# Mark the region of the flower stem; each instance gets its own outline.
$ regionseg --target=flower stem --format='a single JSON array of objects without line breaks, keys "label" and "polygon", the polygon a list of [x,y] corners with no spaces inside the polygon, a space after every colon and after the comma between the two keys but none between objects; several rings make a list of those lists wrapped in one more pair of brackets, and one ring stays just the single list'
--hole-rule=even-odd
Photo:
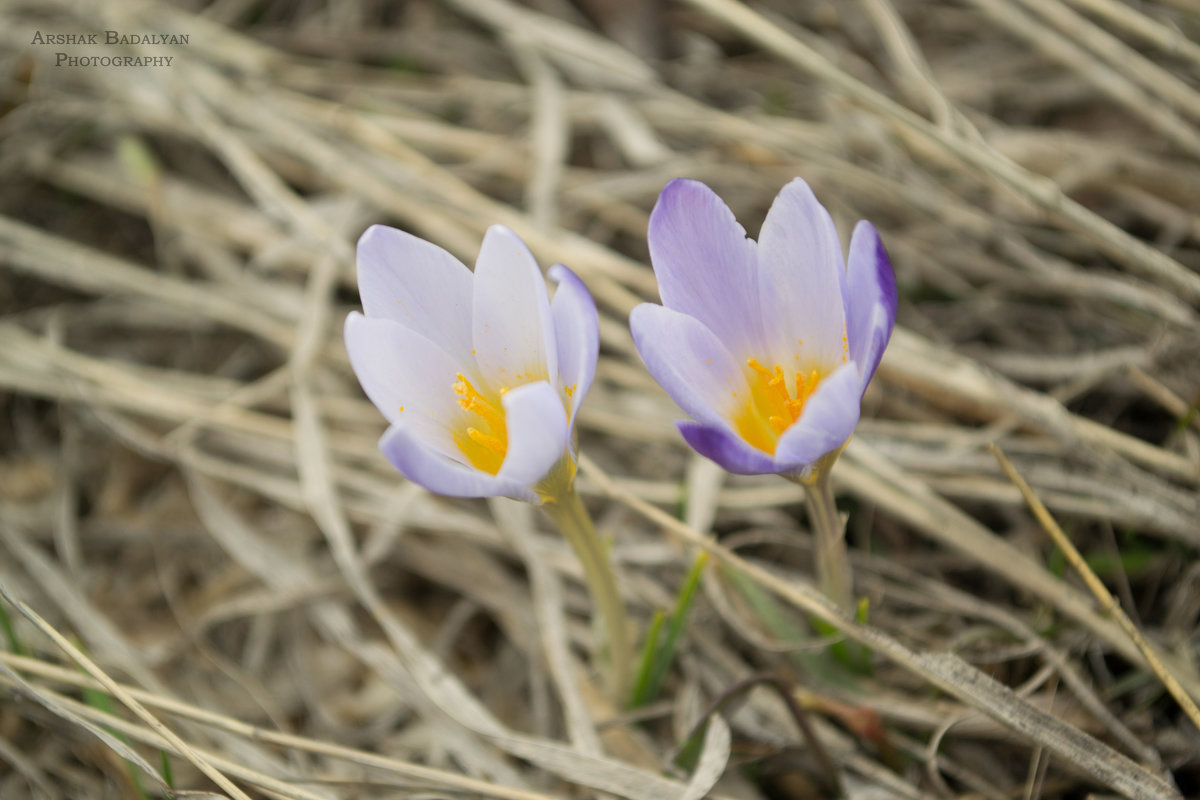
[{"label": "flower stem", "polygon": [[597,534],[590,516],[576,490],[572,486],[546,499],[543,507],[553,519],[573,549],[583,568],[584,577],[607,638],[608,660],[608,683],[615,702],[622,708],[628,700],[629,682],[633,659],[629,628],[624,607],[609,558]]},{"label": "flower stem", "polygon": [[845,541],[845,530],[835,504],[828,469],[817,469],[810,480],[802,481],[806,491],[806,502],[810,521],[814,534],[814,552],[815,570],[820,588],[839,608],[849,613],[853,613],[852,574]]}]

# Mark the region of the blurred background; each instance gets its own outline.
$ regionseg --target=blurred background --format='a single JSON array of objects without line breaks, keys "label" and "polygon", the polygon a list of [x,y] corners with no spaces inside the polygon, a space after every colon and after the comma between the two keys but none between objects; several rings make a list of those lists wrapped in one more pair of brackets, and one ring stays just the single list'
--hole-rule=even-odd
[{"label": "blurred background", "polygon": [[[1200,734],[1161,676],[1200,698],[1200,422],[1200,4],[1192,0],[842,0],[835,2],[700,0],[214,0],[210,2],[0,0],[0,588],[0,798],[231,796],[306,798],[478,797],[777,798],[1047,798],[1200,796]],[[395,474],[375,449],[385,424],[353,380],[339,332],[357,301],[353,243],[370,223],[390,224],[436,242],[471,265],[486,226],[502,222],[524,237],[544,267],[562,261],[584,277],[600,306],[602,349],[597,381],[581,413],[582,490],[612,548],[630,612],[643,631],[656,611],[670,611],[697,553],[691,540],[647,511],[656,508],[797,587],[811,581],[810,541],[799,488],[773,477],[731,478],[689,452],[670,422],[683,416],[643,371],[626,328],[631,307],[658,298],[645,244],[646,217],[664,183],[679,175],[703,180],[723,196],[753,237],[780,186],[804,176],[847,236],[856,219],[872,220],[890,251],[901,290],[897,332],[864,404],[864,421],[834,473],[865,609],[850,638],[875,637],[870,669],[840,660],[797,602],[718,557],[709,564],[659,694],[635,712],[609,705],[590,670],[587,596],[566,544],[528,507],[434,497]],[[1161,657],[1157,671],[1088,591],[986,448],[993,441],[1007,454]],[[738,693],[700,747],[687,748],[692,729],[731,686],[765,670],[784,688]],[[137,695],[102,691],[80,665],[83,657]],[[785,697],[804,709],[820,749],[804,736]],[[190,745],[162,739],[131,699]],[[964,673],[933,657],[950,653],[979,670]]]}]

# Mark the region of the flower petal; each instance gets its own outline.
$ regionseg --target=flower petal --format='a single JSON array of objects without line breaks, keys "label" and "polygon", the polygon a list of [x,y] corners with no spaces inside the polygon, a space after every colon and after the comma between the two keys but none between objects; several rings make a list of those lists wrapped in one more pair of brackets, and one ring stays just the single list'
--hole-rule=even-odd
[{"label": "flower petal", "polygon": [[530,487],[541,481],[566,451],[568,434],[566,414],[559,391],[547,382],[540,381],[510,390],[502,396],[508,430],[508,444],[506,456],[497,477],[515,484]]},{"label": "flower petal", "polygon": [[775,452],[776,472],[789,472],[815,462],[822,456],[841,447],[852,434],[860,416],[861,396],[858,367],[854,362],[848,362],[820,383],[806,403],[800,418],[787,429],[780,439]]},{"label": "flower petal", "polygon": [[713,426],[727,426],[739,396],[748,399],[750,391],[743,371],[724,344],[699,320],[673,309],[649,303],[637,306],[632,312],[630,323],[636,347],[649,372],[678,405],[695,420]]},{"label": "flower petal", "polygon": [[358,281],[363,307],[368,317],[391,319],[429,338],[457,359],[464,359],[471,349],[470,319],[472,275],[460,261],[440,247],[399,230],[374,224],[359,239],[357,250]]},{"label": "flower petal", "polygon": [[452,459],[430,447],[419,433],[404,421],[391,426],[380,440],[380,449],[391,464],[408,479],[437,494],[455,497],[479,497],[504,496],[537,503],[537,495],[526,486],[500,477],[491,475]]},{"label": "flower petal", "polygon": [[571,270],[560,264],[550,267],[549,277],[559,285],[551,303],[551,310],[557,343],[559,373],[562,386],[567,390],[567,401],[570,411],[570,423],[574,422],[575,415],[594,378],[599,350],[598,317],[595,304],[585,285]]},{"label": "flower petal", "polygon": [[783,188],[774,201],[763,224],[758,247],[758,290],[763,312],[763,328],[773,334],[769,343],[775,363],[792,364],[796,354],[800,355],[802,369],[809,364],[828,367],[842,362],[844,353],[845,317],[843,302],[845,270],[840,241],[832,219],[805,181],[797,177]]},{"label": "flower petal", "polygon": [[486,233],[475,269],[473,307],[473,346],[480,371],[496,392],[540,380],[556,383],[558,378],[556,343],[545,282],[535,259],[522,240],[505,226],[493,225]]},{"label": "flower petal", "polygon": [[391,424],[403,420],[409,429],[442,452],[456,452],[449,428],[460,414],[453,387],[460,368],[457,362],[436,343],[416,332],[390,319],[373,319],[353,311],[345,322],[345,343],[352,367],[367,396]]},{"label": "flower petal", "polygon": [[762,451],[749,445],[746,441],[726,427],[683,421],[676,424],[687,443],[700,454],[715,462],[730,473],[747,475],[775,473],[779,471],[772,458]]},{"label": "flower petal", "polygon": [[872,378],[893,331],[897,307],[897,291],[895,277],[889,257],[874,227],[868,221],[860,221],[854,229],[849,248],[847,288],[845,299],[849,356],[862,369],[861,386],[863,392]]},{"label": "flower petal", "polygon": [[723,201],[703,183],[686,179],[674,179],[664,188],[650,216],[648,243],[663,305],[694,317],[703,323],[739,357],[761,350],[762,335],[756,274],[757,270],[756,246]]}]

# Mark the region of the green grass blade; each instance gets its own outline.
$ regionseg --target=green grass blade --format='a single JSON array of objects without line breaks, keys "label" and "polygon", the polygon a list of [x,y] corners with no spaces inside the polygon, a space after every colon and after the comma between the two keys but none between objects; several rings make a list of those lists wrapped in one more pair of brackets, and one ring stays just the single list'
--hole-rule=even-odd
[{"label": "green grass blade", "polygon": [[0,629],[2,629],[8,642],[10,651],[17,655],[28,655],[17,634],[15,628],[4,604],[0,602]]},{"label": "green grass blade", "polygon": [[669,672],[704,570],[709,554],[702,552],[697,557],[684,580],[671,615],[666,625],[665,635],[660,644],[659,639],[665,618],[662,612],[657,612],[648,633],[631,706],[636,707],[649,703],[658,696]]},{"label": "green grass blade", "polygon": [[629,707],[637,708],[647,704],[653,695],[650,691],[650,680],[653,673],[660,633],[666,614],[660,610],[655,612],[646,633],[637,675],[634,684]]}]

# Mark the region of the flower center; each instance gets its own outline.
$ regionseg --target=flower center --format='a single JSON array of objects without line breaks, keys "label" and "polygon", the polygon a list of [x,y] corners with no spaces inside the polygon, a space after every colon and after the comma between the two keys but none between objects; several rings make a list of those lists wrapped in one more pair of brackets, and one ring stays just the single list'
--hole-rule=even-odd
[{"label": "flower center", "polygon": [[477,469],[495,475],[503,463],[507,450],[507,429],[502,405],[494,398],[490,399],[477,390],[462,373],[458,373],[453,389],[458,396],[458,403],[469,415],[460,429],[454,432],[453,437],[456,444],[470,463]]},{"label": "flower center", "polygon": [[789,389],[787,377],[783,367],[777,364],[770,370],[755,359],[750,357],[747,361],[749,372],[750,397],[742,399],[740,407],[733,416],[734,429],[751,445],[773,455],[781,435],[800,417],[806,402],[824,376],[820,370],[814,368],[806,375],[799,371],[794,372],[793,387]]}]

